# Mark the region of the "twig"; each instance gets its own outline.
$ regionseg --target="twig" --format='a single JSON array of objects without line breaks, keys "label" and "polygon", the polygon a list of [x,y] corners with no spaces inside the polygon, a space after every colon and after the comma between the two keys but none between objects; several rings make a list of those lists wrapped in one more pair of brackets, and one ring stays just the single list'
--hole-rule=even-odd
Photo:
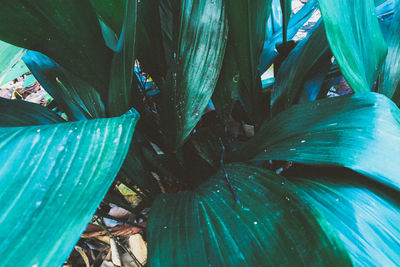
[{"label": "twig", "polygon": [[225,168],[224,163],[225,146],[224,145],[221,138],[219,138],[219,142],[221,146],[222,151],[221,156],[220,163],[221,167],[224,172],[226,182],[233,196],[235,201],[239,204],[240,204],[240,201],[234,188],[231,182],[228,174]]},{"label": "twig", "polygon": [[107,229],[107,228],[99,218],[96,218],[96,220],[101,228],[116,242],[126,253],[128,253],[138,266],[142,267],[143,266],[137,259],[133,253],[123,245],[120,241],[117,236],[116,236]]}]

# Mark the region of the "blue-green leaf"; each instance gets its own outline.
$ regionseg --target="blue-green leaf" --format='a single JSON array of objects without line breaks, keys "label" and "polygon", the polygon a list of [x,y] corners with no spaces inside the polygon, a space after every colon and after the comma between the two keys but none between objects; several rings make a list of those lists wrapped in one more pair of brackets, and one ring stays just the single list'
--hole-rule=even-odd
[{"label": "blue-green leaf", "polygon": [[400,163],[400,111],[392,101],[383,95],[375,93],[366,93],[352,96],[344,96],[320,100],[305,104],[294,106],[283,112],[264,124],[252,139],[245,143],[242,148],[235,152],[233,158],[237,160],[244,160],[253,158],[255,160],[284,160],[316,165],[328,165],[343,166],[364,174],[372,179],[400,191],[399,167]]},{"label": "blue-green leaf", "polygon": [[70,120],[83,120],[91,118],[98,118],[105,117],[104,105],[99,95],[95,89],[74,75],[46,56],[38,52],[28,51],[23,60],[35,77],[44,88],[54,99],[61,108],[67,115]]},{"label": "blue-green leaf", "polygon": [[338,236],[331,232],[323,232],[317,217],[307,209],[285,183],[285,179],[269,171],[244,164],[233,164],[226,167],[226,171],[233,184],[241,203],[236,203],[224,178],[225,174],[221,171],[194,191],[187,191],[176,194],[162,195],[154,202],[150,215],[147,230],[149,245],[149,260],[151,266],[309,266],[350,265],[350,261]]},{"label": "blue-green leaf", "polygon": [[375,11],[375,5],[374,0],[360,0],[356,1],[340,0],[335,1],[327,0],[318,0],[328,40],[332,51],[346,80],[355,92],[370,92],[377,76],[377,72],[386,56],[387,50],[386,43],[382,35]]},{"label": "blue-green leaf", "polygon": [[[12,45],[2,41],[0,41],[0,85],[4,83],[4,82],[8,82],[10,80],[5,80],[6,75],[8,74],[13,67],[14,66],[18,63],[24,54],[25,54],[26,50]],[[19,77],[17,76],[18,77],[13,77],[15,78]]]},{"label": "blue-green leaf", "polygon": [[24,127],[0,127],[0,159],[3,164],[0,170],[0,186],[2,190],[0,197],[0,225],[0,266],[60,266],[68,256],[108,190],[126,155],[138,116],[134,114],[110,119],[100,119],[76,122]]}]

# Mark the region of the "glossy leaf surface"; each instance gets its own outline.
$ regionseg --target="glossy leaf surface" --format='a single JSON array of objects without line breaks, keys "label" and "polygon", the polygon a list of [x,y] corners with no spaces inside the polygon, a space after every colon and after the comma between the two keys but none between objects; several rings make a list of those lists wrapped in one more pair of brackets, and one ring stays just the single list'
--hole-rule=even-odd
[{"label": "glossy leaf surface", "polygon": [[264,124],[254,137],[235,153],[234,160],[244,160],[253,158],[255,160],[285,160],[316,165],[330,165],[343,166],[354,170],[395,189],[400,191],[400,181],[399,174],[400,159],[399,155],[400,151],[400,111],[392,101],[383,95],[371,93],[357,95],[337,97],[294,106],[278,115],[268,122]]},{"label": "glossy leaf surface", "polygon": [[39,82],[44,88],[55,100],[61,108],[67,115],[70,120],[83,120],[91,118],[98,118],[105,117],[104,105],[100,97],[100,96],[94,88],[74,75],[46,56],[38,52],[29,51],[22,59]]},{"label": "glossy leaf surface", "polygon": [[221,67],[225,50],[227,31],[227,25],[225,25],[225,9],[222,0],[211,1],[207,0],[195,1],[189,0],[185,1],[163,0],[163,6],[167,9],[165,14],[162,18],[162,24],[166,27],[172,23],[172,29],[164,29],[163,42],[166,53],[168,65],[168,71],[165,81],[160,85],[161,97],[160,107],[161,111],[161,126],[171,149],[179,148],[200,119],[211,98],[217,82]]},{"label": "glossy leaf surface", "polygon": [[394,15],[391,21],[388,33],[387,41],[388,45],[388,53],[382,69],[382,73],[379,82],[378,92],[382,93],[391,98],[398,105],[400,105],[400,44],[400,6],[398,2],[394,11]]},{"label": "glossy leaf surface", "polygon": [[374,83],[378,71],[387,53],[387,47],[382,35],[376,16],[374,0],[364,0],[354,1],[340,0],[336,1],[326,0],[319,0],[319,4],[326,32],[327,38],[334,56],[337,61],[346,80],[355,92],[370,92]]},{"label": "glossy leaf surface", "polygon": [[[272,27],[267,24],[266,37],[263,48],[260,58],[259,68],[262,74],[270,67],[278,53],[276,50],[276,45],[282,42],[282,25],[275,22]],[[298,31],[307,21],[312,15],[316,9],[318,5],[317,0],[309,0],[297,13],[293,15],[289,21],[288,26],[287,35],[288,33],[288,40],[292,40],[292,39]],[[280,7],[279,10],[273,11],[268,22],[273,21],[280,19],[278,15],[280,12]],[[279,3],[279,1],[275,0],[275,1]]]},{"label": "glossy leaf surface", "polygon": [[116,116],[121,115],[128,111],[132,106],[132,86],[134,73],[135,59],[135,46],[136,30],[137,8],[137,0],[132,1],[127,0],[125,6],[124,20],[119,42],[117,48],[117,50],[113,58],[110,77],[110,84],[108,100],[108,116]]},{"label": "glossy leaf surface", "polygon": [[302,82],[311,69],[318,61],[329,49],[322,23],[319,23],[313,31],[309,33],[307,37],[300,41],[300,42],[291,52],[282,64],[280,68],[271,92],[271,97],[272,113],[276,114],[292,105],[302,86]]},{"label": "glossy leaf surface", "polygon": [[122,164],[128,149],[137,118],[137,114],[115,118],[91,120],[87,121],[24,127],[12,127],[0,128],[1,146],[0,159],[4,164],[0,171],[0,187],[2,188],[0,214],[0,222],[2,226],[0,230],[0,265],[5,266],[34,266],[61,265],[70,253],[107,191]]},{"label": "glossy leaf surface", "polygon": [[21,1],[7,0],[2,2],[2,6],[0,10],[0,39],[15,45],[32,50],[42,52],[73,73],[93,85],[100,93],[104,94],[108,84],[109,70],[109,66],[111,62],[110,51],[105,45],[96,15],[89,1],[72,0],[72,1],[55,0],[29,1]]},{"label": "glossy leaf surface", "polygon": [[26,126],[47,124],[51,124],[56,123],[63,122],[65,121],[50,110],[38,104],[35,104],[20,100],[11,100],[0,97],[0,127],[9,127]]},{"label": "glossy leaf surface", "polygon": [[242,204],[235,202],[224,178],[224,173],[220,172],[194,191],[187,191],[172,195],[162,195],[155,202],[151,211],[147,231],[149,242],[149,258],[151,266],[272,266],[280,265],[291,266],[300,264],[306,266],[311,264],[320,265],[339,264],[345,266],[349,265],[349,260],[336,236],[329,233],[325,234],[314,217],[284,183],[284,179],[269,171],[243,164],[231,164],[226,169]]},{"label": "glossy leaf surface", "polygon": [[240,0],[236,1],[225,1],[229,26],[229,41],[233,47],[239,69],[240,80],[244,83],[240,90],[240,96],[243,104],[248,113],[251,120],[261,122],[266,115],[267,105],[266,101],[261,92],[261,82],[259,70],[257,68],[265,37],[266,22],[270,13],[272,0]]},{"label": "glossy leaf surface", "polygon": [[309,205],[310,210],[315,209],[323,218],[327,226],[324,230],[336,232],[346,248],[352,261],[355,266],[396,266],[400,259],[399,251],[400,247],[400,225],[394,222],[400,221],[400,207],[398,195],[383,187],[376,186],[376,184],[365,182],[365,177],[342,170],[329,170],[330,174],[316,174],[306,177],[309,179],[289,178],[296,186],[292,189],[297,193],[304,203]]},{"label": "glossy leaf surface", "polygon": [[19,47],[17,47],[2,41],[0,41],[0,83],[1,85],[5,77],[15,64],[17,64],[23,55],[25,54],[26,50]]}]

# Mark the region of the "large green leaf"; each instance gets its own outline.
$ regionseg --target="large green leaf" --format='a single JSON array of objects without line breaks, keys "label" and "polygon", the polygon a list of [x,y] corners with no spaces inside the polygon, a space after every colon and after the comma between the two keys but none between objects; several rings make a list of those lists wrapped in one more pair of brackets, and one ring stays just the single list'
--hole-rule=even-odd
[{"label": "large green leaf", "polygon": [[60,266],[67,257],[100,203],[120,168],[127,152],[138,115],[133,114],[109,119],[101,119],[77,122],[25,127],[0,127],[0,158],[2,165],[0,172],[0,186],[2,190],[0,197],[0,225],[0,266]]},{"label": "large green leaf", "polygon": [[17,47],[2,41],[0,41],[0,84],[2,84],[4,80],[5,77],[12,68],[15,65],[20,61],[21,57],[25,54],[26,50],[19,47]]},{"label": "large green leaf", "polygon": [[288,40],[287,35],[288,25],[292,11],[292,0],[280,0],[280,2],[282,13],[282,38],[283,36],[282,42],[287,42]]},{"label": "large green leaf", "polygon": [[398,105],[400,105],[400,60],[399,62],[400,54],[400,3],[395,4],[395,12],[393,17],[389,28],[387,40],[388,46],[388,53],[382,69],[382,73],[380,77],[378,91],[379,92],[384,94],[390,98]]},{"label": "large green leaf", "polygon": [[123,114],[132,107],[132,86],[134,73],[135,57],[136,20],[137,14],[137,1],[126,0],[125,9],[124,20],[118,45],[112,62],[110,78],[110,84],[108,102],[108,115],[115,116]]},{"label": "large green leaf", "polygon": [[326,32],[327,38],[334,56],[337,61],[344,76],[352,89],[356,92],[367,92],[371,90],[378,71],[387,53],[387,47],[382,35],[376,16],[374,0],[360,0],[356,1],[340,0],[335,1],[327,0],[319,0],[319,4]]},{"label": "large green leaf", "polygon": [[65,121],[55,114],[49,109],[37,104],[35,104],[20,100],[11,100],[0,97],[0,127],[9,127],[26,126],[48,124],[63,122]]},{"label": "large green leaf", "polygon": [[292,105],[295,99],[299,94],[302,87],[302,82],[312,68],[324,54],[330,50],[326,38],[323,25],[321,22],[320,24],[316,25],[312,32],[309,33],[291,52],[281,65],[271,92],[271,100],[272,112],[275,114]]},{"label": "large green leaf", "polygon": [[365,177],[342,170],[330,169],[329,174],[325,173],[317,174],[312,170],[313,174],[306,179],[290,178],[296,186],[292,188],[302,200],[304,204],[309,205],[310,210],[316,210],[323,218],[326,227],[324,231],[335,231],[343,242],[355,266],[396,266],[400,261],[400,225],[395,222],[400,221],[400,203],[398,197],[384,187],[380,187],[375,184],[365,182]]},{"label": "large green leaf", "polygon": [[148,223],[147,232],[149,239],[149,258],[151,266],[307,266],[311,265],[320,266],[336,265],[345,266],[350,265],[349,259],[336,235],[331,232],[323,232],[315,217],[299,200],[285,184],[285,179],[269,171],[243,164],[233,164],[225,167],[240,200],[240,204],[235,201],[225,181],[223,171],[217,174],[194,191],[187,191],[176,194],[162,195],[153,204]]},{"label": "large green leaf", "polygon": [[36,78],[44,88],[54,99],[61,108],[67,115],[70,120],[83,120],[91,118],[98,118],[105,117],[105,108],[100,96],[94,88],[74,75],[46,56],[38,52],[28,51],[23,58],[25,63]]},{"label": "large green leaf", "polygon": [[163,39],[169,68],[165,81],[160,86],[162,100],[160,104],[161,112],[161,126],[172,150],[180,147],[200,119],[212,96],[220,71],[225,50],[227,31],[227,26],[225,22],[225,9],[222,0],[211,1],[207,0],[196,1],[190,0],[183,1],[173,0],[163,0],[165,6],[170,8],[162,19],[162,24],[173,23],[172,35],[164,30]]},{"label": "large green leaf", "polygon": [[95,87],[104,96],[108,85],[109,69],[111,58],[110,50],[105,46],[97,18],[89,1],[70,0],[72,1],[54,0],[31,1],[21,0],[7,0],[2,2],[2,6],[0,10],[0,39],[15,45],[25,48],[41,52],[45,54],[76,75],[81,77]]},{"label": "large green leaf", "polygon": [[240,0],[236,1],[225,1],[227,11],[229,26],[229,41],[233,47],[239,69],[239,73],[240,79],[244,84],[240,90],[240,96],[245,108],[248,111],[250,119],[256,122],[260,122],[265,118],[267,109],[266,97],[261,92],[261,81],[260,74],[257,68],[262,50],[265,37],[265,33],[266,21],[270,13],[272,0]]},{"label": "large green leaf", "polygon": [[233,160],[244,160],[253,158],[255,160],[285,160],[316,165],[337,165],[347,167],[370,177],[397,190],[400,190],[399,168],[400,164],[400,111],[395,104],[386,97],[376,93],[368,93],[358,95],[337,97],[294,106],[278,115],[263,125],[256,135],[233,155]]}]

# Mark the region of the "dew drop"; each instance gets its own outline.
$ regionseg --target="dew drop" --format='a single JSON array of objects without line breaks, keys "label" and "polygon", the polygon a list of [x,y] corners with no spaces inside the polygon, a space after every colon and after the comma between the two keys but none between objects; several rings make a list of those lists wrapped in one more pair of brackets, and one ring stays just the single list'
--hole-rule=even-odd
[{"label": "dew drop", "polygon": [[253,224],[256,225],[259,223],[256,221],[254,221]]},{"label": "dew drop", "polygon": [[37,201],[36,203],[36,207],[39,207],[41,205],[41,201]]},{"label": "dew drop", "polygon": [[301,140],[301,143],[305,143],[307,141],[305,140]]},{"label": "dew drop", "polygon": [[39,129],[37,129],[38,134],[41,130]]}]

